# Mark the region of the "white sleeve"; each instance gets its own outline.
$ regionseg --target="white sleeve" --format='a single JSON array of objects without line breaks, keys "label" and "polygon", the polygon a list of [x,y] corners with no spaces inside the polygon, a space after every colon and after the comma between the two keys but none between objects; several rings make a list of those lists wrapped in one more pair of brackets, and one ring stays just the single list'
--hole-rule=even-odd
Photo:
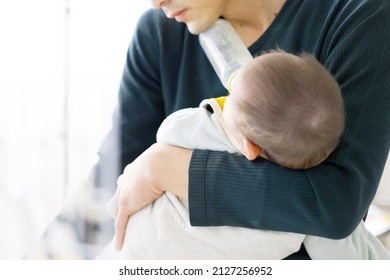
[{"label": "white sleeve", "polygon": [[204,149],[218,151],[226,151],[232,153],[240,153],[231,143],[228,139],[223,129],[215,115],[202,107],[190,108],[180,110],[168,116],[161,125],[157,133],[157,142],[169,144],[189,149]]}]

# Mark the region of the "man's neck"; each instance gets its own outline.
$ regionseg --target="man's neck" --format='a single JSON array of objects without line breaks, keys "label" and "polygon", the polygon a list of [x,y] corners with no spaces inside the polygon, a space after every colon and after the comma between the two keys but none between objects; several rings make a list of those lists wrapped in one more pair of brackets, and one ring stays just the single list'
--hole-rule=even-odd
[{"label": "man's neck", "polygon": [[231,0],[224,13],[223,17],[231,23],[245,44],[245,45],[249,46],[255,42],[267,29],[275,18],[287,0]]}]

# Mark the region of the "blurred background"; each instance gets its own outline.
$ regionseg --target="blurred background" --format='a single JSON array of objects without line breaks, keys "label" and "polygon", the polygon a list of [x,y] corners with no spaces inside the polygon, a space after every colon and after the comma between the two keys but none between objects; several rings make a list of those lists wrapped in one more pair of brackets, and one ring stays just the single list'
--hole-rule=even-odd
[{"label": "blurred background", "polygon": [[[8,0],[0,2],[0,186],[0,259],[21,259],[28,248],[41,236],[45,229],[67,201],[86,183],[91,168],[97,159],[97,150],[110,125],[128,45],[137,21],[140,16],[150,5],[149,1],[119,0]],[[62,236],[60,242],[65,243],[67,236]]]},{"label": "blurred background", "polygon": [[[97,159],[97,150],[110,125],[128,45],[139,16],[149,7],[149,1],[121,0],[8,0],[0,2],[0,200],[0,259],[91,259],[100,251],[112,236],[113,225],[102,204],[105,200],[92,194],[89,184],[90,171]],[[390,247],[388,233],[390,226],[390,167],[388,163],[374,204],[370,210],[367,223],[370,230]]]}]

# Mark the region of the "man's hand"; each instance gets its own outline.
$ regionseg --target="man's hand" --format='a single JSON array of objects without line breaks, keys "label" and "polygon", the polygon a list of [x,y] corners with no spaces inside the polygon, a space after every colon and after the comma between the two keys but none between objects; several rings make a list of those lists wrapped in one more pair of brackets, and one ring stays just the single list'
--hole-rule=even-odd
[{"label": "man's hand", "polygon": [[149,148],[134,161],[126,167],[123,173],[117,180],[118,187],[115,194],[108,204],[108,210],[115,219],[115,246],[117,250],[121,249],[124,239],[127,223],[130,216],[159,198],[163,195],[165,191],[169,191],[182,199],[187,199],[188,195],[188,174],[189,164],[192,153],[192,151],[164,144],[154,144]]}]

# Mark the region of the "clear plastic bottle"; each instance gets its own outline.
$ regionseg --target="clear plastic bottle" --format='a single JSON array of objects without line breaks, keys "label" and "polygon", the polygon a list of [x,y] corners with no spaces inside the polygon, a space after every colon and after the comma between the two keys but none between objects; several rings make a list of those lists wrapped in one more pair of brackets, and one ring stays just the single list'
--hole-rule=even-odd
[{"label": "clear plastic bottle", "polygon": [[200,43],[208,58],[221,81],[225,88],[229,89],[229,81],[233,74],[243,65],[254,59],[238,35],[228,21],[219,18],[213,26],[199,35]]}]

